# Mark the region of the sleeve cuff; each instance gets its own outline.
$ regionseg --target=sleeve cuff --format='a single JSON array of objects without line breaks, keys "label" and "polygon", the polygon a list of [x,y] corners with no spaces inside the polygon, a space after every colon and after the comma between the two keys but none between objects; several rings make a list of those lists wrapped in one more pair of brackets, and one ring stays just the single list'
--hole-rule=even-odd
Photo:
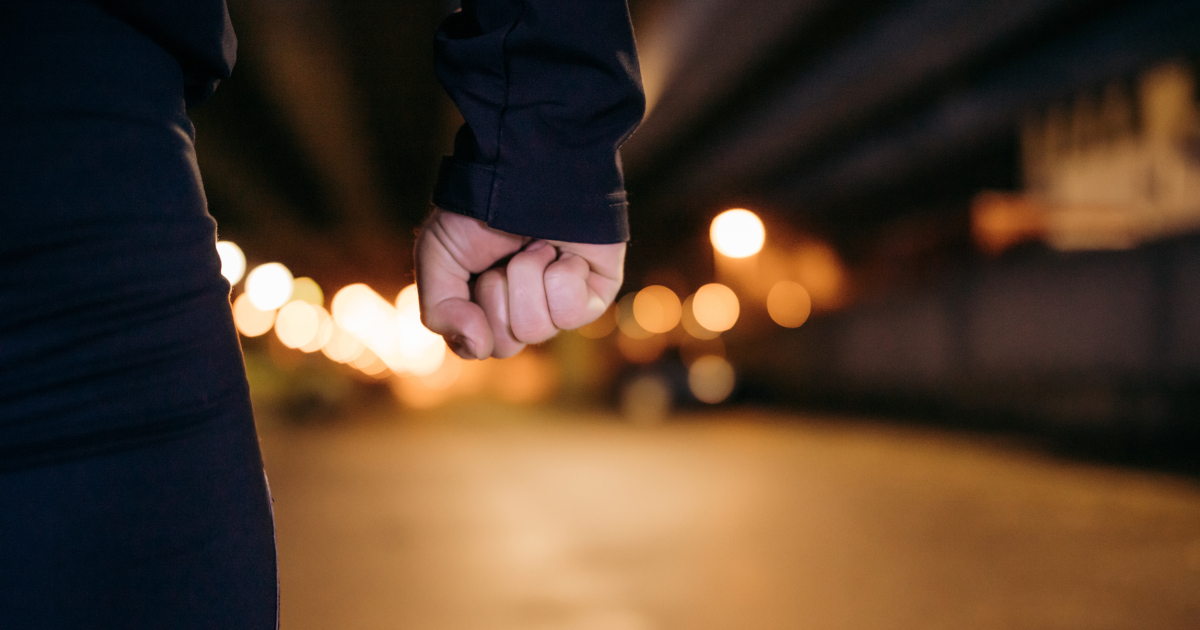
[{"label": "sleeve cuff", "polygon": [[503,177],[498,176],[496,166],[462,161],[451,156],[442,159],[432,201],[438,207],[480,220],[492,228],[511,233],[540,239],[582,243],[605,244],[629,241],[628,205],[625,190],[619,190],[592,198],[555,199],[537,191],[521,192],[522,186],[506,186]]}]

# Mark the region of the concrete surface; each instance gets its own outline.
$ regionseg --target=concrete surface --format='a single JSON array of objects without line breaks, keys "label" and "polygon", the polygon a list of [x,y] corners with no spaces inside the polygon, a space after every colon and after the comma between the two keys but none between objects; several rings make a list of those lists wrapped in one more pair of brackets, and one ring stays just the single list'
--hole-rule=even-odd
[{"label": "concrete surface", "polygon": [[1063,461],[991,440],[831,418],[796,418],[751,411],[729,411],[687,418],[649,429],[623,425],[613,416],[474,408],[360,421],[337,427],[290,428],[265,423],[263,446],[275,500],[280,555],[283,629],[541,630],[880,629],[1200,628],[1200,483],[1167,475]]}]

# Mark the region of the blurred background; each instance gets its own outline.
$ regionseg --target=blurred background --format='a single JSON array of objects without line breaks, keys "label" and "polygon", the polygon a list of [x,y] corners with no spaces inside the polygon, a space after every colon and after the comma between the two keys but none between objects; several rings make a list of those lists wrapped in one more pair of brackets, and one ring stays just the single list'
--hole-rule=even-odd
[{"label": "blurred background", "polygon": [[193,111],[200,164],[246,357],[279,522],[284,628],[989,628],[1200,628],[1200,216],[1200,4],[1186,0],[987,0],[630,0],[648,103],[647,119],[622,150],[634,229],[620,302],[599,321],[503,361],[462,362],[419,323],[412,286],[412,236],[428,211],[435,169],[462,120],[432,74],[432,35],[454,1],[228,0],[239,39],[238,68],[209,103]]}]

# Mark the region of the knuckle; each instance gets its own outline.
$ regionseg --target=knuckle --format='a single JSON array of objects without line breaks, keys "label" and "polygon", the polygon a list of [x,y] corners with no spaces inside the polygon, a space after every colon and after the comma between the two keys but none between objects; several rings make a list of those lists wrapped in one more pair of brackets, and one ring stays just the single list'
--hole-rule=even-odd
[{"label": "knuckle", "polygon": [[587,316],[587,298],[586,289],[580,286],[570,285],[551,293],[548,297],[548,305],[551,318],[555,325],[561,329],[573,329],[587,322],[582,320]]},{"label": "knuckle", "polygon": [[561,308],[552,310],[552,317],[555,324],[558,328],[565,330],[571,330],[580,326],[586,323],[585,318],[586,314],[575,308]]},{"label": "knuckle", "polygon": [[557,330],[550,321],[539,318],[535,320],[531,319],[514,320],[510,324],[514,337],[518,340],[524,343],[539,343],[553,337]]},{"label": "knuckle", "polygon": [[585,276],[572,266],[562,265],[555,265],[548,268],[545,273],[544,278],[547,289],[556,289],[560,290],[569,287],[585,283]]}]

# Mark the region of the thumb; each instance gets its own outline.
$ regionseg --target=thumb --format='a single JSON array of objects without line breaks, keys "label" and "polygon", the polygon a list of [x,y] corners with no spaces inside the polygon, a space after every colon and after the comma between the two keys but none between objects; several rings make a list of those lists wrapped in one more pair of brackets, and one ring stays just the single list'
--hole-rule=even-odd
[{"label": "thumb", "polygon": [[482,359],[492,355],[493,339],[486,316],[481,308],[470,300],[470,272],[458,264],[437,238],[432,237],[428,231],[423,231],[416,244],[416,278],[422,323],[430,330],[444,337],[448,346],[459,356],[466,359]]}]

